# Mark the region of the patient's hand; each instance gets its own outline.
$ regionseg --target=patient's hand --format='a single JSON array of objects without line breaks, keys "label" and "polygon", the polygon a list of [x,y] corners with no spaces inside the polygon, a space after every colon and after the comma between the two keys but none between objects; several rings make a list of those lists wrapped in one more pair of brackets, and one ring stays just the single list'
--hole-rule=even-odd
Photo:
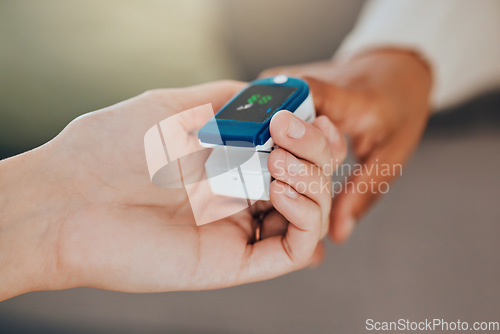
[{"label": "patient's hand", "polygon": [[[363,166],[362,172],[350,178],[348,186],[341,190],[334,200],[332,211],[330,234],[333,240],[340,242],[345,241],[351,234],[356,222],[363,216],[380,193],[387,190],[385,183],[390,182],[395,178],[419,142],[426,125],[429,114],[429,97],[431,85],[431,75],[428,67],[416,54],[402,50],[374,50],[357,56],[345,63],[337,63],[330,61],[271,69],[263,72],[260,76],[271,76],[279,74],[310,77],[309,81],[318,112],[329,117],[339,129],[350,137],[354,155]],[[388,166],[397,172],[388,176],[384,173],[375,174],[377,164],[380,168]]]},{"label": "patient's hand", "polygon": [[[345,155],[345,144],[329,121],[321,116],[314,125],[304,123],[288,113],[279,113],[271,122],[271,135],[280,148],[269,156],[269,169],[276,179],[271,186],[271,202],[259,202],[253,207],[207,225],[197,227],[185,189],[160,189],[151,183],[144,153],[144,135],[151,126],[178,112],[211,102],[216,110],[244,86],[241,82],[219,82],[189,88],[152,91],[110,107],[84,115],[71,123],[52,141],[34,150],[0,162],[0,300],[30,291],[60,289],[82,286],[133,292],[150,292],[220,288],[274,277],[309,265],[321,259],[320,241],[327,231],[331,193],[317,190],[313,187],[297,187],[298,182],[307,185],[331,181],[331,176],[321,171],[324,165]],[[261,232],[262,241],[254,242],[255,226],[252,214],[261,213],[264,220]],[[287,169],[290,165],[309,168],[317,173],[309,175],[295,175]],[[211,211],[221,208],[213,205]]]}]

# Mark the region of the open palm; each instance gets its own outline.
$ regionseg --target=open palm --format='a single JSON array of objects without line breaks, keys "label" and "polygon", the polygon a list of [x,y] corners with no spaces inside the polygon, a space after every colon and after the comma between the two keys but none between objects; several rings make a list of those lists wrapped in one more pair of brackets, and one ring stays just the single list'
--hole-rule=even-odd
[{"label": "open palm", "polygon": [[[57,240],[51,247],[65,287],[78,286],[90,286],[121,291],[144,292],[217,288],[269,278],[306,266],[319,252],[317,245],[322,233],[322,227],[297,209],[290,209],[285,195],[278,193],[276,183],[271,186],[272,205],[285,216],[274,210],[271,203],[260,202],[248,209],[203,226],[196,226],[191,205],[185,189],[167,189],[154,186],[150,179],[144,151],[144,133],[158,122],[182,111],[209,103],[217,110],[233,95],[243,87],[243,83],[226,81],[188,88],[152,91],[104,109],[84,115],[71,123],[54,139],[42,148],[49,157],[46,168],[56,176],[51,182],[64,202],[62,213],[52,217],[49,229]],[[254,242],[255,214],[264,217],[263,241]],[[206,210],[215,210],[232,205],[230,198],[222,198],[226,203],[212,202]]]}]

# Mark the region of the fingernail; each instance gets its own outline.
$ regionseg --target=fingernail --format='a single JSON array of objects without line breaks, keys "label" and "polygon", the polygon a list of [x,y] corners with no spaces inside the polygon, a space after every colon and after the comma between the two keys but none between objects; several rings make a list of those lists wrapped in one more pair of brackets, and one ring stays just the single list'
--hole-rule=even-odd
[{"label": "fingernail", "polygon": [[344,240],[348,239],[352,233],[354,228],[356,224],[356,220],[354,218],[350,217],[348,217],[348,218],[344,220],[342,225],[341,226],[341,234]]},{"label": "fingernail", "polygon": [[290,187],[288,186],[286,186],[284,190],[285,195],[286,195],[290,198],[294,199],[298,197],[298,193]]},{"label": "fingernail", "polygon": [[301,138],[304,134],[306,129],[305,128],[304,124],[293,116],[291,116],[291,118],[288,130],[288,136],[292,138],[297,139]]}]

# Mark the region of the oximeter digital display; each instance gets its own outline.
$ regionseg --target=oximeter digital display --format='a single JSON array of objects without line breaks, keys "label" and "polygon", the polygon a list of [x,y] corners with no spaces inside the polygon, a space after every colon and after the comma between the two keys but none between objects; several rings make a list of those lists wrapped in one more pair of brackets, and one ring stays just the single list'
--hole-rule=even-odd
[{"label": "oximeter digital display", "polygon": [[200,145],[214,149],[205,164],[205,169],[211,189],[215,194],[257,200],[269,200],[269,186],[271,179],[267,166],[267,157],[275,146],[270,135],[269,126],[272,116],[280,110],[288,110],[305,121],[312,122],[315,118],[315,109],[307,83],[300,79],[281,75],[274,77],[256,80],[252,82],[223,107],[198,133]]},{"label": "oximeter digital display", "polygon": [[263,123],[267,121],[292,95],[297,89],[296,87],[284,86],[275,86],[256,84],[249,87],[241,93],[216,115],[215,119],[222,119],[240,121]]}]

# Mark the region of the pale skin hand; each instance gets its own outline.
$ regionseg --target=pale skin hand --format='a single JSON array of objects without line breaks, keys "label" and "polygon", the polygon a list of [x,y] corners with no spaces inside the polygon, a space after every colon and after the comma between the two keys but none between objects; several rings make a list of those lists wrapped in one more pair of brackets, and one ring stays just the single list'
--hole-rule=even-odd
[{"label": "pale skin hand", "polygon": [[[143,136],[151,126],[175,113],[208,103],[217,110],[244,85],[238,82],[219,82],[189,88],[153,91],[77,119],[70,124],[52,141],[32,151],[0,162],[0,301],[29,291],[62,289],[84,286],[131,292],[150,292],[220,288],[275,277],[318,262],[322,256],[321,240],[328,228],[331,194],[294,190],[297,180],[308,184],[323,179],[331,183],[330,175],[295,176],[275,170],[275,166],[287,166],[287,158],[300,159],[307,167],[321,169],[324,163],[345,157],[345,143],[339,137],[336,129],[326,117],[319,117],[313,126],[296,119],[287,112],[278,113],[271,123],[271,136],[282,148],[273,152],[269,158],[269,169],[277,178],[270,187],[271,203],[259,202],[255,210],[266,211],[262,233],[263,240],[252,244],[254,233],[250,209],[221,220],[197,227],[186,194],[183,189],[162,189],[151,184],[144,155]],[[296,134],[302,132],[301,138],[290,137],[288,129]]]},{"label": "pale skin hand", "polygon": [[[329,117],[339,129],[351,139],[353,154],[365,167],[362,174],[351,178],[349,186],[336,196],[333,202],[331,218],[330,235],[334,241],[343,242],[349,238],[357,222],[368,210],[378,196],[379,184],[392,181],[400,175],[376,175],[367,171],[376,169],[371,166],[396,166],[396,170],[405,164],[420,140],[429,116],[429,98],[432,82],[431,72],[425,61],[412,52],[395,49],[379,49],[357,55],[345,63],[339,64],[330,60],[322,62],[270,69],[263,72],[262,77],[284,74],[308,78],[318,112]],[[365,188],[357,185],[373,183],[374,191],[365,192]],[[387,191],[384,186],[381,191]]]}]

